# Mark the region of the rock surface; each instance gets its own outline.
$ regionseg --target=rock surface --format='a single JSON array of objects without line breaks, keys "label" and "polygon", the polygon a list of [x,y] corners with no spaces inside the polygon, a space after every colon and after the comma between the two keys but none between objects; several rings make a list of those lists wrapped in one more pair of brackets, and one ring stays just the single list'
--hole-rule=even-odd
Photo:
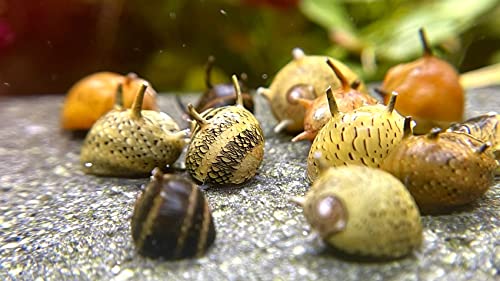
[{"label": "rock surface", "polygon": [[[287,201],[290,197],[303,195],[308,188],[305,172],[309,142],[290,143],[291,136],[272,133],[275,122],[266,103],[257,97],[256,115],[262,124],[266,139],[264,162],[255,178],[241,187],[205,189],[213,214],[217,230],[217,240],[204,258],[171,262],[143,258],[136,253],[130,234],[130,219],[135,199],[146,179],[125,179],[97,177],[85,174],[80,170],[79,153],[82,139],[59,129],[59,114],[63,99],[60,95],[0,99],[0,280],[33,280],[40,278],[47,280],[498,280],[500,273],[500,183],[499,179],[482,198],[469,207],[449,215],[423,216],[424,241],[420,250],[413,255],[399,260],[382,262],[356,261],[328,251],[321,242],[311,234],[300,209]],[[500,109],[500,87],[470,91],[467,96],[467,117]],[[180,113],[172,94],[160,97],[161,109],[180,121]],[[196,96],[183,97],[184,101],[193,100]]]}]

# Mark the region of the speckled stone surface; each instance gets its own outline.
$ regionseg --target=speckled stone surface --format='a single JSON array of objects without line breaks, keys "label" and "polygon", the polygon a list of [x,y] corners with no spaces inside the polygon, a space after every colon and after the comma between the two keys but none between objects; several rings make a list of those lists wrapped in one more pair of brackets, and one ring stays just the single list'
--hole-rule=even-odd
[{"label": "speckled stone surface", "polygon": [[[60,131],[58,122],[63,96],[0,98],[0,280],[500,280],[500,180],[479,200],[470,207],[453,214],[423,217],[424,239],[422,247],[412,255],[399,260],[382,262],[361,262],[345,258],[327,251],[322,243],[311,234],[300,209],[288,202],[289,197],[301,195],[309,188],[304,175],[309,142],[290,143],[291,136],[278,135],[271,131],[275,122],[266,104],[258,97],[257,116],[263,126],[266,140],[264,161],[257,176],[239,188],[210,188],[205,190],[212,209],[217,231],[216,242],[204,258],[171,262],[144,258],[136,254],[130,233],[130,219],[135,199],[146,179],[100,178],[82,173],[79,164],[79,152],[82,139]],[[468,92],[467,117],[500,109],[500,87]],[[171,95],[161,96],[161,108],[179,120],[179,111]],[[192,96],[183,99],[193,100]]]}]

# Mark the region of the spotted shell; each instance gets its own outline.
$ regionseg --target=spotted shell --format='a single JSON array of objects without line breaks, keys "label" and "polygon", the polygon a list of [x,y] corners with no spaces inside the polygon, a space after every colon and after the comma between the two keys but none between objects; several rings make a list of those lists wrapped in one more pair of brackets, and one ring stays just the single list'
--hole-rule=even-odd
[{"label": "spotted shell", "polygon": [[175,162],[180,155],[186,142],[186,134],[180,130],[178,125],[171,117],[164,113],[140,109],[146,86],[143,85],[131,109],[117,108],[103,116],[94,124],[84,140],[80,155],[80,162],[85,173],[103,176],[134,177],[141,177],[148,176],[155,167],[163,168]]},{"label": "spotted shell", "polygon": [[386,158],[380,168],[389,172],[401,180],[406,186],[423,212],[430,213],[446,212],[458,206],[472,202],[484,194],[493,183],[496,163],[488,149],[488,145],[466,134],[451,132],[442,132],[438,129],[433,129],[429,134],[420,136],[410,136],[404,139]]},{"label": "spotted shell", "polygon": [[[331,166],[337,166],[351,164],[362,165],[372,167],[379,167],[383,159],[387,156],[397,143],[403,139],[404,134],[411,134],[411,120],[402,116],[393,109],[397,94],[393,95],[392,101],[387,107],[379,104],[363,106],[351,112],[343,113],[338,111],[331,89],[327,89],[327,93],[332,117],[324,127],[319,132],[313,142],[309,152],[307,167],[308,178],[313,182],[319,174],[319,161],[324,161]],[[319,158],[314,155],[321,154]]]},{"label": "spotted shell", "polygon": [[392,175],[379,169],[353,165],[330,168],[323,170],[306,195],[304,199],[296,199],[303,207],[304,214],[312,229],[318,232],[322,239],[328,244],[337,249],[352,255],[376,258],[397,258],[408,254],[419,247],[422,241],[422,228],[419,211],[413,199],[402,183]]},{"label": "spotted shell", "polygon": [[[260,88],[256,91],[265,97],[268,101],[273,114],[279,123],[275,128],[276,133],[282,130],[291,133],[297,133],[303,130],[304,115],[305,111],[301,105],[289,103],[292,97],[298,97],[311,100],[323,94],[325,89],[329,86],[335,89],[341,86],[339,79],[334,75],[332,75],[332,71],[325,62],[326,56],[306,56],[302,50],[297,48],[293,50],[293,60],[282,68],[275,76],[269,88]],[[339,61],[332,58],[328,58],[340,69],[350,83],[360,78],[345,65]],[[359,90],[366,93],[366,87],[361,83]]]},{"label": "spotted shell", "polygon": [[235,75],[233,81],[239,96],[236,105],[210,109],[199,114],[192,105],[188,105],[189,113],[194,120],[192,128],[191,140],[186,155],[186,167],[191,176],[202,183],[217,184],[241,184],[254,176],[263,159],[264,147],[264,139],[263,132],[259,123],[252,113],[245,109],[242,103],[241,92]]},{"label": "spotted shell", "polygon": [[135,205],[131,222],[132,237],[138,251],[142,255],[152,257],[162,257],[166,259],[176,259],[202,256],[213,243],[216,235],[214,223],[207,200],[203,194],[196,185],[180,176],[176,175],[163,174],[159,169],[155,169],[150,181],[143,192],[137,199]]}]

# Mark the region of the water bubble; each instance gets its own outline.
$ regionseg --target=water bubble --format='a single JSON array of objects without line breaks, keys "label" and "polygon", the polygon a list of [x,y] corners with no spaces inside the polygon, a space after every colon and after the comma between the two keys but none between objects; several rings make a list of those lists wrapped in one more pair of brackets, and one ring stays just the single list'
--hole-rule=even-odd
[{"label": "water bubble", "polygon": [[87,168],[91,168],[93,165],[93,163],[89,162],[87,162],[83,165]]},{"label": "water bubble", "polygon": [[227,12],[223,9],[221,9],[220,12],[222,15],[227,15]]},{"label": "water bubble", "polygon": [[264,73],[264,75],[263,73],[261,77],[263,78],[261,79],[267,79],[268,77],[268,75]]}]

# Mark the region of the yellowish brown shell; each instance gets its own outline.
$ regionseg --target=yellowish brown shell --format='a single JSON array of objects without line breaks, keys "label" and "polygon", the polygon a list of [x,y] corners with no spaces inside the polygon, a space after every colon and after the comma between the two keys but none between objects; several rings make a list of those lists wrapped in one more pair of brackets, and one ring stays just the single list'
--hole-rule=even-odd
[{"label": "yellowish brown shell", "polygon": [[258,121],[251,112],[244,108],[237,78],[233,75],[233,82],[238,96],[236,105],[209,109],[199,114],[192,105],[188,105],[189,113],[194,120],[192,128],[191,140],[186,155],[186,167],[191,176],[200,182],[214,184],[241,184],[253,177],[263,160],[264,148],[264,138],[262,129]]},{"label": "yellowish brown shell", "polygon": [[180,131],[179,127],[173,119],[165,113],[147,110],[141,110],[146,85],[143,85],[133,104],[132,109],[117,108],[109,112],[98,120],[92,127],[85,139],[81,150],[80,161],[85,173],[103,176],[134,177],[147,177],[155,167],[163,168],[175,162],[180,155],[186,142],[185,133]]},{"label": "yellowish brown shell", "polygon": [[488,145],[466,134],[451,132],[442,132],[438,129],[434,129],[429,134],[421,136],[411,136],[403,140],[386,158],[381,168],[389,172],[401,180],[406,186],[423,212],[430,213],[442,212],[450,210],[454,207],[470,203],[484,194],[493,183],[496,163],[488,149]]},{"label": "yellowish brown shell", "polygon": [[[343,113],[338,111],[331,89],[327,90],[332,117],[324,127],[319,132],[313,142],[309,152],[307,169],[307,173],[310,180],[314,181],[319,173],[319,162],[324,161],[331,166],[338,166],[352,164],[362,165],[372,167],[379,167],[383,159],[388,155],[395,145],[401,141],[405,133],[410,135],[411,131],[410,119],[402,116],[393,109],[397,94],[393,96],[392,102],[387,107],[379,104],[363,106],[351,112]],[[314,155],[320,154],[319,158]]]},{"label": "yellowish brown shell", "polygon": [[[284,130],[290,133],[295,133],[303,131],[304,109],[300,104],[290,104],[290,98],[297,97],[311,100],[324,93],[325,89],[330,86],[334,89],[341,87],[339,79],[334,75],[332,75],[332,71],[325,62],[326,56],[306,56],[299,48],[293,50],[293,60],[282,68],[275,76],[269,88],[270,89],[259,88],[258,93],[264,95],[268,101],[273,113],[279,123],[274,130],[279,131]],[[329,57],[346,77],[350,84],[360,78],[345,65],[339,61]],[[366,93],[366,87],[361,83],[359,90]]]},{"label": "yellowish brown shell", "polygon": [[313,230],[317,231],[323,240],[333,247],[349,254],[377,258],[396,258],[407,255],[419,247],[422,241],[422,228],[419,211],[413,199],[402,183],[392,175],[379,169],[353,165],[337,167],[324,170],[303,199],[296,199],[303,207],[305,216]]}]

